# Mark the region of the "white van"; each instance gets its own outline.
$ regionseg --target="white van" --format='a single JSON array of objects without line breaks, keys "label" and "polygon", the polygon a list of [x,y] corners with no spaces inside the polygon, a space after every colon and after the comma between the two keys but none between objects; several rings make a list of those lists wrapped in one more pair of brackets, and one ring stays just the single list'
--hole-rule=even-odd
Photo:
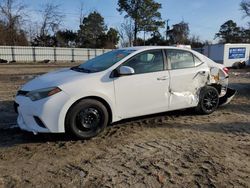
[{"label": "white van", "polygon": [[250,44],[216,44],[212,45],[209,45],[204,47],[203,54],[211,59],[216,62],[222,64],[226,67],[235,67],[240,68],[244,66],[245,65],[250,65],[249,59],[250,55]]}]

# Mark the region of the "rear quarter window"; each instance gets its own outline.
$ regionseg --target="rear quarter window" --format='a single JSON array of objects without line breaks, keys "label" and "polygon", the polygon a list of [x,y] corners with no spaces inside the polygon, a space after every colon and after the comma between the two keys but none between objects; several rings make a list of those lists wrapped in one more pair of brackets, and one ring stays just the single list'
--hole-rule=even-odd
[{"label": "rear quarter window", "polygon": [[188,51],[181,50],[177,50],[173,49],[174,50],[167,50],[167,58],[168,62],[171,66],[171,69],[179,69],[190,68],[198,66],[202,64],[202,61],[197,57],[190,52]]},{"label": "rear quarter window", "polygon": [[195,66],[198,66],[202,64],[203,63],[199,58],[194,55],[193,54],[194,58]]}]

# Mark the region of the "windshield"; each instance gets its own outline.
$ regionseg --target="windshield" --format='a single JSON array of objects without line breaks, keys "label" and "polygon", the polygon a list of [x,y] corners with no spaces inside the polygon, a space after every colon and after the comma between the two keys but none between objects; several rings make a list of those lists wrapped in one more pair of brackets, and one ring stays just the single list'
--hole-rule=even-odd
[{"label": "windshield", "polygon": [[124,50],[120,49],[122,50],[114,50],[101,55],[89,60],[75,68],[73,70],[91,73],[92,72],[99,72],[107,69],[130,54],[136,50]]}]

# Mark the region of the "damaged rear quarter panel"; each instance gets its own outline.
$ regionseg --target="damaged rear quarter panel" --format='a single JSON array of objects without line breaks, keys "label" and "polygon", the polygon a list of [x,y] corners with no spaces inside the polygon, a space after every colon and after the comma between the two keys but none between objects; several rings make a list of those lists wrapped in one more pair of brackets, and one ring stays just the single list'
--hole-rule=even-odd
[{"label": "damaged rear quarter panel", "polygon": [[184,108],[194,107],[198,105],[200,89],[208,84],[209,84],[210,74],[210,70],[207,65],[204,63],[203,64],[197,67],[183,69],[171,70],[170,73],[170,89],[169,106],[172,110]]}]

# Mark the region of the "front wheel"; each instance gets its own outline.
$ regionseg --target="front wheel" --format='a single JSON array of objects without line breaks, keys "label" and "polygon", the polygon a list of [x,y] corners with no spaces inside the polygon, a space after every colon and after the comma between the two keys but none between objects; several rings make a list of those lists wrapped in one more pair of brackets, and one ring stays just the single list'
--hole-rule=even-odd
[{"label": "front wheel", "polygon": [[209,86],[205,86],[207,87],[202,88],[200,92],[199,104],[198,105],[196,108],[196,111],[200,114],[210,114],[214,112],[217,108],[219,103],[219,94],[217,90],[213,87]]},{"label": "front wheel", "polygon": [[108,112],[105,106],[100,102],[96,100],[90,99],[85,99],[81,101],[72,106],[67,114],[65,122],[65,125],[66,131],[71,133],[76,137],[80,139],[88,139],[93,137],[97,135],[103,131],[106,127],[108,123]]}]

